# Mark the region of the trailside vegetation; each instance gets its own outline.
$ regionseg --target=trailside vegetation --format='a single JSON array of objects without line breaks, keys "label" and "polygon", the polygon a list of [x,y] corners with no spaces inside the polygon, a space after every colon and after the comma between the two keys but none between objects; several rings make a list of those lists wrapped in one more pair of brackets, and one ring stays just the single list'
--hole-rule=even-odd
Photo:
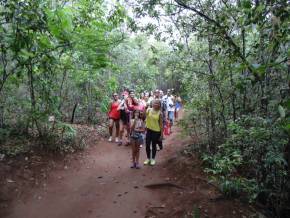
[{"label": "trailside vegetation", "polygon": [[[174,88],[186,101],[187,117],[181,122],[185,129],[197,142],[189,148],[199,154],[210,178],[219,184],[220,189],[229,197],[239,196],[253,203],[257,203],[268,209],[271,216],[286,217],[290,210],[290,116],[290,57],[289,42],[290,31],[289,0],[216,0],[129,0],[110,3],[103,0],[2,0],[0,6],[0,158],[4,155],[14,156],[29,149],[25,142],[34,139],[43,139],[41,145],[56,151],[68,151],[85,146],[76,137],[77,131],[72,124],[77,123],[102,124],[112,93],[121,91],[125,88],[135,89],[137,94],[146,90]],[[18,141],[19,146],[10,146],[12,138]]]},{"label": "trailside vegetation", "polygon": [[[176,87],[182,91],[187,102],[188,117],[183,122],[185,129],[198,141],[191,147],[194,151],[199,153],[211,178],[219,183],[221,190],[228,196],[244,196],[251,202],[257,202],[269,209],[273,216],[285,217],[289,214],[290,192],[289,172],[290,156],[290,144],[289,140],[290,132],[290,87],[289,36],[290,30],[289,21],[289,4],[286,0],[276,1],[238,0],[234,1],[184,0],[141,0],[134,4],[136,17],[150,17],[153,22],[143,23],[140,28],[144,31],[153,34],[160,40],[169,41],[174,49],[174,54],[167,68],[176,79]],[[167,24],[159,28],[162,22]]]}]

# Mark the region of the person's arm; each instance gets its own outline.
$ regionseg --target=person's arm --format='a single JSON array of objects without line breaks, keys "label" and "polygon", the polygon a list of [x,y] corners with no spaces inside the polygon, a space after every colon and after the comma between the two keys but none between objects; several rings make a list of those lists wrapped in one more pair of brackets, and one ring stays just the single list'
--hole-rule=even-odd
[{"label": "person's arm", "polygon": [[111,102],[108,107],[108,110],[107,115],[109,116],[110,113],[112,109],[112,102]]},{"label": "person's arm", "polygon": [[119,112],[121,110],[122,102],[123,101],[119,101],[119,103],[117,109]]},{"label": "person's arm", "polygon": [[159,117],[159,122],[161,133],[161,139],[163,139],[163,117],[161,111]]},{"label": "person's arm", "polygon": [[127,98],[127,107],[129,110],[133,110],[133,103],[131,98]]}]

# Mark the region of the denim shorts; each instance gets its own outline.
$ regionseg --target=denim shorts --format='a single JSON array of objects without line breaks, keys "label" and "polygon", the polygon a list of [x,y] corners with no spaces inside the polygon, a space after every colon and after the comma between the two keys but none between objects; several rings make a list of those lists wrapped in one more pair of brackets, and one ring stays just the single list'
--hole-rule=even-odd
[{"label": "denim shorts", "polygon": [[174,111],[168,111],[168,117],[172,125],[174,118]]}]

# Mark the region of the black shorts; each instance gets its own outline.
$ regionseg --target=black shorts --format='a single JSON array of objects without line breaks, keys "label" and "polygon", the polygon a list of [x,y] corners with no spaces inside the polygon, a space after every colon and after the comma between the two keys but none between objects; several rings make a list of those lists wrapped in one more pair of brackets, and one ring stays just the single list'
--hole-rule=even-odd
[{"label": "black shorts", "polygon": [[120,118],[124,125],[127,125],[129,122],[129,113],[127,113],[123,110],[121,110],[120,114]]}]

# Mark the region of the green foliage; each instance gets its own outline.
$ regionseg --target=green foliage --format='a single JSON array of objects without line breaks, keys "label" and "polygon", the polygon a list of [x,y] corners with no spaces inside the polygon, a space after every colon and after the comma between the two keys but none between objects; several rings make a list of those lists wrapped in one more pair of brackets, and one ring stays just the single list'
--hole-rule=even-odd
[{"label": "green foliage", "polygon": [[72,152],[76,150],[81,145],[76,143],[76,135],[77,133],[75,129],[70,125],[65,123],[57,122],[47,133],[44,138],[46,140],[43,140],[45,144],[44,145],[46,150],[57,152]]},{"label": "green foliage", "polygon": [[[206,164],[206,171],[216,177],[225,193],[229,195],[236,195],[241,192],[247,192],[252,200],[256,199],[272,210],[274,215],[281,217],[287,213],[290,198],[289,167],[290,163],[289,122],[289,60],[289,13],[287,1],[251,1],[247,0],[239,1],[197,1],[193,0],[168,2],[164,0],[156,1],[146,1],[138,0],[139,5],[134,8],[137,15],[141,17],[148,16],[152,18],[157,18],[158,23],[167,23],[161,28],[157,28],[154,22],[141,25],[140,29],[154,34],[156,38],[166,40],[173,47],[172,58],[167,63],[167,72],[170,77],[174,77],[180,92],[184,94],[184,99],[188,99],[187,106],[188,115],[182,123],[188,133],[198,142],[192,149],[200,154]],[[171,22],[166,22],[167,17]]]},{"label": "green foliage", "polygon": [[[284,157],[284,153],[288,140],[287,135],[281,131],[281,125],[279,122],[273,123],[260,117],[252,117],[244,116],[238,122],[233,122],[229,125],[230,137],[226,139],[225,143],[218,147],[218,151],[214,154],[203,154],[203,160],[207,166],[206,171],[220,182],[221,189],[227,196],[234,196],[244,192],[248,193],[252,202],[262,193],[267,196],[266,198],[269,202],[274,194],[282,203],[285,199],[284,191],[287,190],[287,183],[288,179],[287,172],[287,163]],[[283,203],[276,206],[283,207]]]},{"label": "green foliage", "polygon": [[1,146],[0,149],[0,154],[3,154],[9,157],[16,157],[18,155],[23,154],[29,151],[30,151],[31,148],[25,144],[24,144],[20,141],[15,141],[15,144],[13,145]]}]

